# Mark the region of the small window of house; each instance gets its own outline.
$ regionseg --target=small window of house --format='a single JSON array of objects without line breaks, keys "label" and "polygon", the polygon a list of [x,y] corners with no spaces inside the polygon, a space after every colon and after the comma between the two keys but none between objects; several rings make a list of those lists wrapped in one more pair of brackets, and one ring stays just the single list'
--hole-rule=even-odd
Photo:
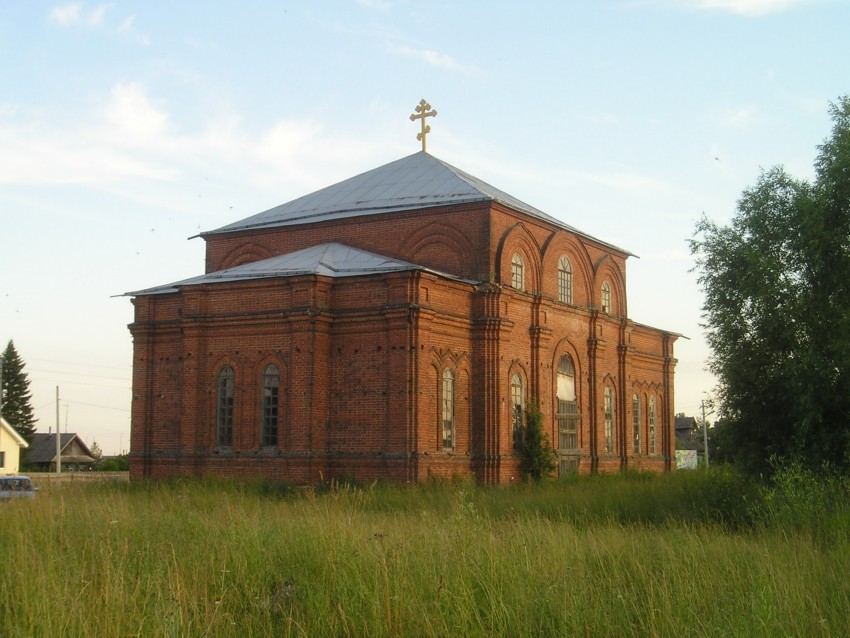
[{"label": "small window of house", "polygon": [[515,289],[520,290],[524,290],[524,265],[522,257],[519,253],[515,253],[512,258],[511,265],[511,286]]},{"label": "small window of house", "polygon": [[233,422],[234,406],[234,372],[231,366],[225,366],[220,371],[218,377],[216,439],[216,446],[228,446],[232,445]]},{"label": "small window of house", "polygon": [[268,365],[265,370],[263,376],[261,446],[278,446],[279,401],[279,394],[280,378],[279,369],[274,365]]},{"label": "small window of house", "polygon": [[563,303],[573,304],[572,286],[572,267],[569,259],[565,256],[561,256],[559,260],[558,269],[558,300]]},{"label": "small window of house", "polygon": [[443,449],[453,449],[455,442],[454,399],[455,397],[455,380],[453,372],[447,368],[443,373],[442,386],[442,445]]},{"label": "small window of house", "polygon": [[604,403],[603,407],[604,411],[605,443],[606,452],[611,453],[615,452],[614,427],[614,410],[613,389],[609,386],[605,386],[604,391]]}]

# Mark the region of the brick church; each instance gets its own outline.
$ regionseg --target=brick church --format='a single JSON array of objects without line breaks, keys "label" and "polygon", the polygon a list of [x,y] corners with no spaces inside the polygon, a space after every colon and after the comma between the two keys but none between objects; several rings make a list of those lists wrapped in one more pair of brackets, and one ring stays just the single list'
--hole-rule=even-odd
[{"label": "brick church", "polygon": [[132,478],[216,475],[263,478],[305,484],[335,479],[423,482],[432,477],[470,476],[487,485],[520,480],[514,442],[528,400],[539,402],[561,474],[637,469],[662,471],[674,468],[674,344],[677,334],[635,323],[627,317],[626,270],[627,251],[593,237],[422,151],[200,236],[206,241],[205,275],[132,293],[136,313],[130,328],[134,344],[131,461]]}]

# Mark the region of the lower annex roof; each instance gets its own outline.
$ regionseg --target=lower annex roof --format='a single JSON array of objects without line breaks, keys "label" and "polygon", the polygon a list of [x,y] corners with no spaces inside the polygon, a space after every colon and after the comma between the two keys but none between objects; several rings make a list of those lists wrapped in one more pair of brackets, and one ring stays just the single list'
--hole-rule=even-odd
[{"label": "lower annex roof", "polygon": [[175,293],[182,287],[199,285],[302,275],[321,275],[336,278],[415,270],[425,271],[458,281],[469,281],[457,277],[418,265],[369,252],[339,243],[328,242],[286,254],[280,255],[164,285],[137,291],[125,293],[125,296],[138,296]]}]

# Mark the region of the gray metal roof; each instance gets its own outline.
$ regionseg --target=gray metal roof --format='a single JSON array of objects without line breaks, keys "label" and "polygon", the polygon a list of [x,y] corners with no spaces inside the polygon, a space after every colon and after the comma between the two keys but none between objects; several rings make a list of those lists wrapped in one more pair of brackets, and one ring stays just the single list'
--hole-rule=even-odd
[{"label": "gray metal roof", "polygon": [[206,236],[245,230],[318,222],[363,215],[369,215],[472,202],[493,201],[629,254],[625,251],[584,233],[465,172],[421,150],[414,154],[379,167],[289,202],[201,235]]},{"label": "gray metal roof", "polygon": [[126,293],[126,296],[137,296],[172,293],[178,292],[179,288],[188,286],[301,275],[322,275],[336,278],[383,273],[396,271],[419,270],[431,272],[459,281],[457,277],[410,263],[380,255],[334,242],[314,246],[297,251],[198,276],[162,286]]}]

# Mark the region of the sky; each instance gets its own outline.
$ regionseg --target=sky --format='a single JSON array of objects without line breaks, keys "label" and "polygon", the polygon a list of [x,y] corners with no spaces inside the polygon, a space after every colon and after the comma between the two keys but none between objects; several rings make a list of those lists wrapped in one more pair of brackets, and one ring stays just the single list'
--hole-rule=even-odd
[{"label": "sky", "polygon": [[423,97],[437,110],[428,139],[428,152],[576,228],[636,254],[627,263],[628,314],[634,321],[682,334],[676,345],[675,411],[696,416],[714,387],[701,320],[702,296],[687,243],[701,215],[722,224],[732,219],[742,190],[755,184],[761,171],[780,164],[796,178],[812,180],[817,147],[830,135],[829,104],[850,91],[850,0],[601,0],[593,2],[350,0],[256,2],[161,1],[55,2],[0,0],[0,348],[12,339],[26,366],[39,433],[58,426],[111,454],[129,450],[133,306],[124,293],[203,274],[205,242],[195,236],[418,151],[418,124],[408,118]]}]

